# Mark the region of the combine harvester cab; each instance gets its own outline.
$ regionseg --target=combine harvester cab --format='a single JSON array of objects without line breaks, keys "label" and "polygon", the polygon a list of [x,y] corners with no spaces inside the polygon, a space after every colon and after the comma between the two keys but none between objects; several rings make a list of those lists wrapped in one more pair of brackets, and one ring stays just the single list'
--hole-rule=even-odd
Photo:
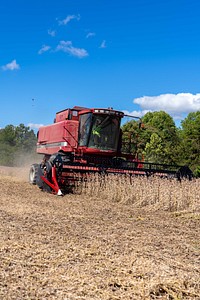
[{"label": "combine harvester cab", "polygon": [[[119,111],[113,110],[112,108],[104,109],[95,108],[91,109],[75,106],[74,108],[61,111],[57,113],[53,124],[41,127],[38,132],[37,153],[43,155],[43,161],[39,164],[35,163],[31,165],[29,176],[29,182],[36,185],[43,190],[59,195],[62,195],[72,190],[76,182],[86,180],[87,174],[96,173],[104,173],[136,175],[150,175],[155,174],[161,176],[176,176],[180,179],[183,175],[186,177],[192,177],[191,171],[186,168],[173,165],[155,164],[140,161],[130,154],[121,153],[122,145],[122,132],[120,126],[124,113]],[[132,117],[139,120],[137,125],[141,127],[141,120],[137,117]]]}]

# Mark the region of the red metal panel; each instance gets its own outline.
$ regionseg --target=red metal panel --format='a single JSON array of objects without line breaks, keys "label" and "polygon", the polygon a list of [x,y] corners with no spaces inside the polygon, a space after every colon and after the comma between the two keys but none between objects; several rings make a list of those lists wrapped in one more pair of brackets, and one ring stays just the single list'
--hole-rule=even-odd
[{"label": "red metal panel", "polygon": [[55,124],[45,126],[40,128],[39,131],[38,139],[38,143],[47,143],[58,142],[62,140],[63,140],[64,132],[65,121],[57,123],[53,123]]},{"label": "red metal panel", "polygon": [[63,121],[67,119],[68,119],[69,111],[69,109],[65,110],[64,110],[60,112],[56,113],[56,117],[55,121],[56,123],[59,122]]},{"label": "red metal panel", "polygon": [[38,153],[51,154],[59,151],[62,150],[66,152],[70,152],[74,150],[74,148],[77,148],[78,144],[78,121],[68,120],[56,123],[46,126],[40,128],[38,136],[37,151]]},{"label": "red metal panel", "polygon": [[68,145],[69,145],[73,148],[77,148],[78,140],[78,122],[76,121],[70,121],[66,122],[65,133],[65,137],[64,135],[66,142],[67,140]]}]

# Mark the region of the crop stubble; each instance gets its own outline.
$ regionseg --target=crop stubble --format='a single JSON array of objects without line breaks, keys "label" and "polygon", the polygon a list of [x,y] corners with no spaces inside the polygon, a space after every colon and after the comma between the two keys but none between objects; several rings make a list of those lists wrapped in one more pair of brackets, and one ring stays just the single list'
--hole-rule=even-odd
[{"label": "crop stubble", "polygon": [[106,178],[105,182],[99,182],[99,178],[93,178],[81,194],[67,195],[63,197],[59,197],[42,192],[36,187],[29,185],[25,178],[26,170],[21,170],[21,175],[16,176],[18,170],[13,170],[11,174],[0,168],[1,203],[0,210],[0,262],[0,299],[106,299],[200,299],[200,238],[199,181],[190,182],[179,184],[172,181],[162,181],[155,179],[135,178],[130,187],[127,178],[120,179],[115,177]]}]

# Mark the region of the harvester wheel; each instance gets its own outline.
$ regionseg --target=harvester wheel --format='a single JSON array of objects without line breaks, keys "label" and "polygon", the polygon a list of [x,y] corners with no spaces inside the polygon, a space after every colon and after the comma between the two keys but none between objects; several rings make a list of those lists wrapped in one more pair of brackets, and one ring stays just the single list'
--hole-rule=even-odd
[{"label": "harvester wheel", "polygon": [[38,176],[38,172],[40,167],[39,164],[32,164],[30,168],[29,175],[29,183],[34,184],[34,186],[37,182]]}]

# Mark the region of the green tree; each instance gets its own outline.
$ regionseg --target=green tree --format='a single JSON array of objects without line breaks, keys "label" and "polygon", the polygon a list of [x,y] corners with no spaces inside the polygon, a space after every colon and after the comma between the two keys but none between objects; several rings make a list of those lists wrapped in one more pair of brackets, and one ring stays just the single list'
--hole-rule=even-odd
[{"label": "green tree", "polygon": [[163,147],[162,140],[157,133],[152,133],[150,139],[150,141],[146,143],[145,152],[146,156],[145,156],[147,161],[157,163],[163,163],[164,159],[165,161],[164,155],[164,151]]},{"label": "green tree", "polygon": [[[127,151],[130,140],[132,145],[131,148],[132,153],[140,156],[141,158],[141,153],[144,154],[145,160],[149,159],[153,162],[153,158],[155,158],[157,162],[169,164],[178,162],[179,158],[177,154],[178,151],[179,139],[178,131],[174,122],[170,115],[163,111],[156,112],[149,112],[142,118],[142,122],[144,126],[141,130],[138,125],[138,122],[134,121],[131,121],[122,126],[123,137],[123,141],[126,146],[122,149]],[[158,148],[156,152],[156,147]]]},{"label": "green tree", "polygon": [[36,140],[37,140],[33,130],[30,130],[30,128],[25,126],[24,124],[20,124],[19,126],[8,125],[4,128],[0,130],[0,164],[5,165],[12,166],[22,161],[25,157],[25,156],[30,155],[28,156],[34,155],[35,151]]},{"label": "green tree", "polygon": [[31,150],[35,147],[36,141],[36,137],[33,130],[30,130],[30,128],[25,126],[24,124],[21,124],[15,128],[15,139],[16,147],[20,149],[21,150],[27,151]]},{"label": "green tree", "polygon": [[142,129],[139,122],[134,120],[131,120],[123,125],[122,128],[122,152],[129,153],[130,153],[141,158],[142,154],[143,151],[145,147],[145,143],[143,139],[142,133]]},{"label": "green tree", "polygon": [[188,165],[194,170],[197,168],[199,171],[200,161],[200,111],[196,111],[198,112],[193,112],[188,114],[188,115],[181,123],[181,129],[179,133],[181,142],[180,143],[180,154],[182,158],[183,163]]},{"label": "green tree", "polygon": [[[159,150],[156,155],[157,162],[170,164],[174,163],[178,163],[179,159],[177,155],[179,142],[179,138],[177,129],[175,123],[170,115],[163,111],[156,112],[149,112],[142,118],[146,131],[145,136],[146,142],[146,146],[144,152],[146,159],[151,157],[150,149],[152,149],[152,157],[155,155],[156,145],[157,143],[159,147]],[[150,143],[151,147],[150,148],[148,143]],[[160,149],[162,149],[162,154],[160,150]],[[152,134],[154,136],[151,138]],[[157,139],[156,137],[157,134]]]},{"label": "green tree", "polygon": [[15,127],[12,125],[7,125],[5,128],[0,130],[0,143],[3,144],[4,144],[11,147],[15,146]]}]

